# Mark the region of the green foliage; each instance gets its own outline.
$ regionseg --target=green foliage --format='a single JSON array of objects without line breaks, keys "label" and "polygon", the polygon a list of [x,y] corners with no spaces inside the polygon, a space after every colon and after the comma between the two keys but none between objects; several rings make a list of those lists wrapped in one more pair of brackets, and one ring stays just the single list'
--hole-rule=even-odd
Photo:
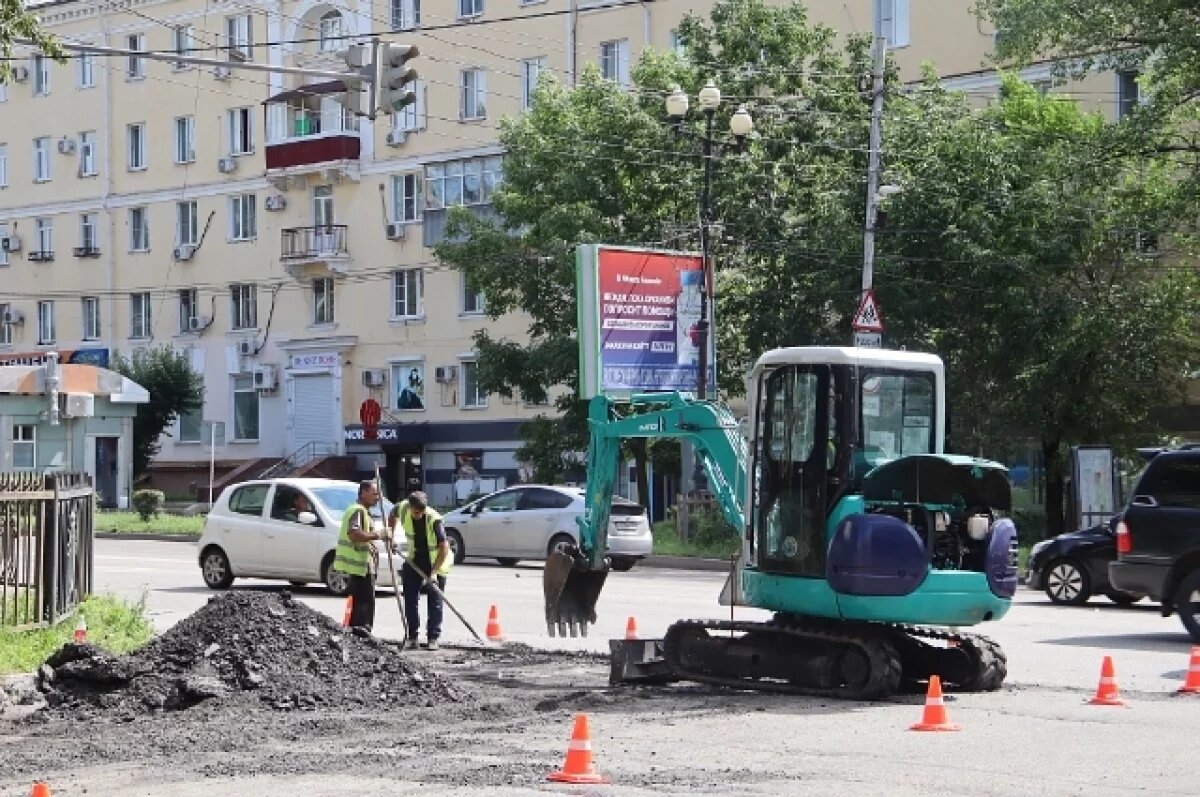
[{"label": "green foliage", "polygon": [[187,356],[165,345],[136,351],[130,359],[116,352],[111,369],[129,378],[149,392],[149,402],[138,406],[133,426],[133,461],[135,474],[143,473],[160,448],[159,438],[181,414],[198,410],[202,407],[204,388],[203,376],[194,371]]},{"label": "green foliage", "polygon": [[0,0],[0,84],[7,83],[10,78],[16,39],[26,39],[32,41],[38,50],[60,63],[66,63],[65,53],[56,37],[52,36],[41,29],[35,11],[29,10],[23,0]]},{"label": "green foliage", "polygon": [[132,498],[132,505],[142,521],[147,522],[152,518],[157,518],[160,513],[164,503],[165,497],[162,491],[150,489],[141,489],[134,492]]},{"label": "green foliage", "polygon": [[97,532],[124,533],[151,533],[169,535],[198,535],[202,532],[205,519],[203,515],[185,516],[168,513],[155,516],[148,520],[143,520],[136,511],[102,511],[95,515],[94,527]]},{"label": "green foliage", "polygon": [[[147,616],[145,607],[146,597],[144,593],[139,600],[131,603],[110,595],[93,595],[84,600],[79,609],[86,619],[89,642],[112,653],[119,654],[127,653],[142,647],[153,635],[153,628]],[[0,630],[0,674],[24,673],[33,671],[55,651],[72,639],[76,622],[73,616],[52,627],[27,631]]]}]

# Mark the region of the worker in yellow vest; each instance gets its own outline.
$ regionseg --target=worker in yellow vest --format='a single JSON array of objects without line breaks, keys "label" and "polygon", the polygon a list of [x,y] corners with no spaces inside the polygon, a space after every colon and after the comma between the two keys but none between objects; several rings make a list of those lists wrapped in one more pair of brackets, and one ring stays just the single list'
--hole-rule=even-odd
[{"label": "worker in yellow vest", "polygon": [[368,511],[379,502],[379,491],[374,481],[367,480],[360,482],[357,501],[345,510],[335,551],[334,570],[348,574],[352,599],[350,629],[361,629],[368,633],[372,631],[375,609],[375,583],[379,556],[372,546],[373,541],[384,540],[386,544],[391,545],[391,530],[386,528],[381,532],[375,532]]},{"label": "worker in yellow vest", "polygon": [[[426,494],[416,490],[392,509],[390,524],[393,534],[398,523],[402,528],[407,540],[407,557],[400,571],[408,630],[408,646],[415,648],[420,627],[419,598],[421,592],[427,594],[427,649],[434,650],[438,649],[443,617],[443,604],[441,593],[446,589],[446,577],[453,562],[453,558],[444,529],[441,515],[429,506]],[[431,590],[428,585],[435,579],[439,591]]]}]

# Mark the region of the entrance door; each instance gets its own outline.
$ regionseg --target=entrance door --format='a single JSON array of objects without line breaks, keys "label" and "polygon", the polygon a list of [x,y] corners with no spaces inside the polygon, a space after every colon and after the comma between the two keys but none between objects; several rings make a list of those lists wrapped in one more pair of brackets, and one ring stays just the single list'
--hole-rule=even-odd
[{"label": "entrance door", "polygon": [[95,439],[95,460],[94,464],[95,482],[95,489],[100,495],[100,507],[106,509],[116,509],[118,505],[119,448],[120,438],[113,436],[100,436]]},{"label": "entrance door", "polygon": [[338,419],[334,401],[334,379],[331,374],[295,375],[292,380],[291,421],[291,432],[288,452],[295,451],[312,442],[315,453],[321,455],[333,455],[337,449],[334,431]]},{"label": "entrance door", "polygon": [[313,200],[314,249],[319,253],[333,253],[336,247],[335,233],[331,226],[335,223],[332,185],[314,186]]}]

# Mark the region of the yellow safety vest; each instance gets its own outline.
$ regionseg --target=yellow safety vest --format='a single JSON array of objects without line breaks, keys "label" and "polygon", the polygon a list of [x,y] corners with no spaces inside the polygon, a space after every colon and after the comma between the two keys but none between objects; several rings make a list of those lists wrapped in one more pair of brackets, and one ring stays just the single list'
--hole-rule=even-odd
[{"label": "yellow safety vest", "polygon": [[[413,519],[408,510],[408,501],[403,501],[397,507],[406,538],[407,544],[407,560],[413,562],[415,555],[415,531],[413,525]],[[442,520],[442,516],[434,509],[428,506],[425,510],[426,531],[431,560],[431,565],[436,562],[438,547],[434,526],[437,522]],[[453,562],[453,552],[446,556],[443,566],[438,570],[437,575],[444,576],[448,574]]]},{"label": "yellow safety vest", "polygon": [[354,576],[364,576],[368,574],[371,546],[370,542],[356,543],[349,539],[350,525],[355,513],[361,512],[363,516],[363,531],[371,530],[371,521],[368,509],[355,501],[344,513],[335,552],[334,569]]}]

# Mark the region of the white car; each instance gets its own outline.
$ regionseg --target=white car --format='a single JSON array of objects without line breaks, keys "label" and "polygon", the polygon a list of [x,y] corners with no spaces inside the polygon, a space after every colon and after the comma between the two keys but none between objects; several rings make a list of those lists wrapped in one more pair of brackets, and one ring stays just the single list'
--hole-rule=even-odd
[{"label": "white car", "polygon": [[[355,482],[314,478],[276,478],[239,483],[224,490],[207,516],[198,545],[201,572],[206,585],[213,589],[227,589],[235,578],[280,579],[299,585],[315,582],[324,583],[334,595],[345,595],[350,590],[347,575],[331,569],[343,513],[357,498],[359,485]],[[377,585],[394,587],[385,550],[380,543],[373,543],[380,556]],[[393,557],[398,568],[403,557],[404,544],[402,537],[393,547]],[[378,506],[371,513],[376,531],[383,527]],[[298,511],[297,496],[305,500],[308,511]],[[392,505],[385,499],[382,503],[385,518]]]},{"label": "white car", "polygon": [[[457,564],[467,557],[497,559],[502,565],[511,566],[522,560],[544,560],[549,552],[569,544],[578,544],[578,526],[576,520],[584,514],[584,490],[574,487],[539,485],[520,485],[485,496],[446,514],[444,521],[447,537]],[[639,560],[651,554],[653,546],[651,528],[645,508],[636,503],[620,497],[614,497],[608,531],[608,552],[614,570],[627,571]]]}]

